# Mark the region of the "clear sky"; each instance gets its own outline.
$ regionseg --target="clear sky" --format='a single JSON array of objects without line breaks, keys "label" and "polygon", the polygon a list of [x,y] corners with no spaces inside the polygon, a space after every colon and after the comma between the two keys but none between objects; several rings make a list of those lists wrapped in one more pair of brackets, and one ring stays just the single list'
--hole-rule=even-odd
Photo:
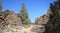
[{"label": "clear sky", "polygon": [[3,9],[3,10],[8,9],[14,11],[15,13],[19,13],[21,9],[21,6],[24,1],[25,5],[25,6],[27,10],[29,17],[33,23],[35,20],[35,18],[42,16],[44,14],[46,14],[50,5],[50,2],[53,2],[55,0],[0,0],[2,1]]}]

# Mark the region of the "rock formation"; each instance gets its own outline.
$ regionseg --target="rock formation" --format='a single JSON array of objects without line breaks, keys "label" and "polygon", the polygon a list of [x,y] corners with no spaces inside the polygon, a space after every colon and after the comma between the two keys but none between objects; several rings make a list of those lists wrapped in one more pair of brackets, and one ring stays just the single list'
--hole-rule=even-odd
[{"label": "rock formation", "polygon": [[49,8],[47,14],[43,15],[44,16],[39,17],[36,19],[35,24],[41,25],[45,26],[47,23],[49,18],[49,14],[52,14],[51,10]]},{"label": "rock formation", "polygon": [[39,17],[35,23],[36,24],[41,25],[45,25],[47,23],[48,19],[47,13],[46,15],[44,15],[40,17]]},{"label": "rock formation", "polygon": [[0,33],[2,33],[2,32],[5,28],[6,26],[11,25],[16,25],[14,26],[19,25],[21,25],[21,21],[17,14],[11,11],[7,10],[3,12],[0,12],[0,31],[1,29]]},{"label": "rock formation", "polygon": [[11,12],[5,19],[7,23],[12,25],[15,24],[13,25],[17,25],[21,24],[21,21],[17,14],[16,14],[13,12]]},{"label": "rock formation", "polygon": [[38,24],[36,25],[32,24],[28,25],[23,25],[20,18],[18,14],[14,13],[13,11],[5,10],[4,12],[0,12],[0,33],[43,33],[45,29],[44,26],[41,26],[47,23],[48,19],[47,16],[48,18],[47,14],[42,16],[41,17],[37,19],[36,23]]}]

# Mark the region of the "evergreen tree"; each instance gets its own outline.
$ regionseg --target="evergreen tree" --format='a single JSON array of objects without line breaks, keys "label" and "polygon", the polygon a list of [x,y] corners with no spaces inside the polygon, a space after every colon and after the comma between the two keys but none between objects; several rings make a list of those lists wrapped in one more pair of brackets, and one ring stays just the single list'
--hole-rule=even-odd
[{"label": "evergreen tree", "polygon": [[0,1],[0,12],[2,9],[2,3]]},{"label": "evergreen tree", "polygon": [[35,20],[35,24],[39,25],[38,24],[39,19],[40,20],[38,16]]},{"label": "evergreen tree", "polygon": [[28,14],[26,9],[24,3],[22,3],[22,7],[20,15],[21,19],[23,24],[28,24],[29,22]]},{"label": "evergreen tree", "polygon": [[46,29],[45,33],[60,33],[60,25],[59,27],[60,23],[60,0],[59,0],[55,2],[50,4],[50,9],[52,13],[53,14],[49,14],[49,22],[48,20],[46,27],[45,25]]},{"label": "evergreen tree", "polygon": [[32,24],[30,18],[29,20],[29,24]]}]

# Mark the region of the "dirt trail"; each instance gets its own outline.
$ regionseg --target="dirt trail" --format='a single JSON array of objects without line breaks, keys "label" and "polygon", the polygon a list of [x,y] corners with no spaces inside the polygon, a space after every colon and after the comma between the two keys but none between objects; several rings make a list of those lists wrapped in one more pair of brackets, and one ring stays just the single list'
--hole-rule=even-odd
[{"label": "dirt trail", "polygon": [[18,28],[18,29],[13,28],[9,27],[10,29],[11,30],[13,31],[11,32],[12,31],[6,32],[5,33],[37,33],[30,30],[35,26],[37,25],[31,25],[28,27],[23,27],[25,26],[19,27]]}]

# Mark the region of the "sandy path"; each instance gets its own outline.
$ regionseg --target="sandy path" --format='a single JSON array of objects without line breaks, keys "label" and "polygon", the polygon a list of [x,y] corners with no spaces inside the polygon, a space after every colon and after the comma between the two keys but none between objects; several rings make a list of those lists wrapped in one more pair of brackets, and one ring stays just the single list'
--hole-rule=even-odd
[{"label": "sandy path", "polygon": [[35,26],[37,25],[30,25],[30,26],[26,28],[27,27],[22,26],[21,28],[21,26],[17,28],[19,29],[12,28],[8,26],[12,31],[12,32],[11,31],[7,32],[4,33],[8,33],[37,33],[30,30]]}]

